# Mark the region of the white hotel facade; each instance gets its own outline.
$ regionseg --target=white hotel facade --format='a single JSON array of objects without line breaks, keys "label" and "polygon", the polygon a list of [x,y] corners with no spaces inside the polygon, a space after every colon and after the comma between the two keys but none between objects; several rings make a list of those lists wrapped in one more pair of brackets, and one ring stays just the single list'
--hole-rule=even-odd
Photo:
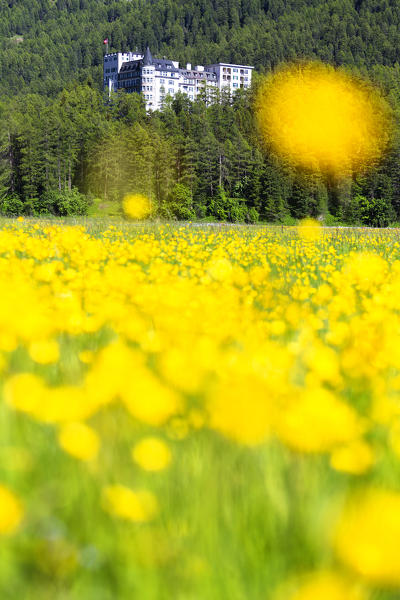
[{"label": "white hotel facade", "polygon": [[205,94],[207,99],[212,102],[216,90],[228,90],[231,95],[240,88],[250,88],[253,66],[219,63],[205,66],[199,65],[193,67],[188,63],[185,68],[180,68],[178,62],[163,58],[164,59],[153,58],[148,47],[144,55],[132,52],[105,54],[104,59],[103,77],[104,88],[110,92],[119,89],[123,89],[129,93],[133,92],[142,93],[145,99],[147,111],[161,109],[167,95],[175,96],[179,90],[193,100],[200,94]]}]

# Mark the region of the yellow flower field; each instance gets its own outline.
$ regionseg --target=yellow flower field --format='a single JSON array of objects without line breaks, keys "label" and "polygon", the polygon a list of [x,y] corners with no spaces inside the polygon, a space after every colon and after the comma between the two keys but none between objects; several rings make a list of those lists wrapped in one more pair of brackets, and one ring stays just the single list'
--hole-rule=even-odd
[{"label": "yellow flower field", "polygon": [[228,226],[97,224],[70,225],[20,219],[3,222],[0,232],[0,363],[2,386],[0,433],[0,598],[43,600],[170,600],[396,600],[400,593],[400,235],[398,230],[324,230],[310,223],[297,228]]}]

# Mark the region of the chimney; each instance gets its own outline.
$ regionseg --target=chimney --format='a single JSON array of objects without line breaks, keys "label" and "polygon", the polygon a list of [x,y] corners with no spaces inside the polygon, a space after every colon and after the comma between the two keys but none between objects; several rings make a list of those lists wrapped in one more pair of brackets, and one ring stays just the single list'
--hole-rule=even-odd
[{"label": "chimney", "polygon": [[186,65],[186,69],[189,70],[193,69],[192,68],[191,63],[187,63]]}]

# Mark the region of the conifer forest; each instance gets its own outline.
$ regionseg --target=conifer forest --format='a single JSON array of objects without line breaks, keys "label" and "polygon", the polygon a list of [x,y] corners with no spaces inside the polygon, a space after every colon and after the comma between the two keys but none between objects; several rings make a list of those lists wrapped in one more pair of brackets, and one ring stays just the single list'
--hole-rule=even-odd
[{"label": "conifer forest", "polygon": [[[261,139],[253,117],[253,102],[260,77],[288,61],[317,59],[371,81],[392,106],[395,121],[400,115],[400,5],[394,0],[183,0],[54,0],[1,0],[0,5],[0,209],[4,215],[85,214],[94,202],[109,202],[118,208],[125,193],[133,191],[151,196],[160,218],[284,222],[308,216],[324,216],[326,221],[383,226],[400,221],[400,141],[395,134],[382,162],[367,174],[342,178],[335,186],[317,172],[305,172],[279,160]],[[102,90],[103,38],[109,39],[109,51],[143,50],[148,44],[155,56],[167,56],[182,63],[205,64],[222,61],[256,66],[251,90],[240,90],[233,99],[221,96],[217,104],[209,106],[200,98],[192,103],[184,95],[169,99],[163,110],[147,115],[140,96],[118,92],[109,100]]]}]

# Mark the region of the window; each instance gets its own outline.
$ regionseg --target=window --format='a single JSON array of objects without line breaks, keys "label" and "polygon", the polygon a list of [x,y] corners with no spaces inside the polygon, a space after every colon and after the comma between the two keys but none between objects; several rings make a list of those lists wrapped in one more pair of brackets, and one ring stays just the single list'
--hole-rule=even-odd
[{"label": "window", "polygon": [[238,86],[238,84],[237,83],[233,83],[233,87],[237,88]]},{"label": "window", "polygon": [[236,75],[234,75],[233,78],[233,80],[238,80],[238,76]]},{"label": "window", "polygon": [[238,69],[237,68],[233,68],[233,72],[236,73],[238,72]]},{"label": "window", "polygon": [[248,74],[248,70],[246,68],[244,71],[245,74]]}]

